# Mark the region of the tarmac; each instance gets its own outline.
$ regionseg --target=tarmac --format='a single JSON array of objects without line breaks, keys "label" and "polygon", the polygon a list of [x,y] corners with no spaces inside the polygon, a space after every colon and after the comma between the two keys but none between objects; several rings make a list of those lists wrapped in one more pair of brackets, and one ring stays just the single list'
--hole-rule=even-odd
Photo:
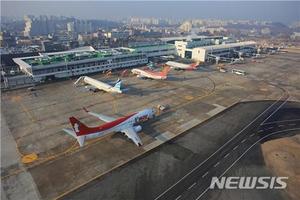
[{"label": "tarmac", "polygon": [[[283,88],[289,91],[292,100],[300,100],[299,88],[300,82],[298,73],[299,54],[293,53],[272,55],[254,62],[248,60],[246,64],[240,65],[228,66],[229,72],[232,67],[242,69],[247,72],[247,76],[239,76],[230,72],[224,73],[219,72],[214,65],[200,67],[198,71],[171,71],[169,78],[163,81],[155,80],[144,80],[133,76],[123,77],[124,87],[130,89],[124,94],[116,95],[100,92],[95,93],[86,91],[84,87],[74,87],[75,78],[37,86],[35,92],[24,89],[3,92],[1,99],[2,124],[1,128],[2,136],[1,154],[6,151],[1,165],[2,190],[8,199],[18,199],[21,195],[25,199],[53,199],[61,197],[97,178],[123,165],[129,161],[140,156],[154,148],[196,126],[236,103],[244,101],[265,100],[276,100],[283,94]],[[80,148],[74,139],[63,132],[61,128],[70,127],[68,120],[69,116],[74,116],[90,126],[102,124],[99,120],[88,115],[81,108],[86,107],[92,111],[115,117],[119,117],[149,107],[157,108],[157,105],[168,105],[169,109],[163,112],[158,112],[157,118],[143,124],[143,129],[140,136],[144,145],[140,148],[136,146],[121,134],[113,133],[101,138],[88,141],[84,147]],[[101,74],[91,76],[107,83],[118,79],[118,74],[107,76]],[[24,165],[20,160],[25,156],[33,153],[38,154],[38,159]],[[18,182],[21,184],[12,184]],[[25,184],[22,180],[26,180]]]}]

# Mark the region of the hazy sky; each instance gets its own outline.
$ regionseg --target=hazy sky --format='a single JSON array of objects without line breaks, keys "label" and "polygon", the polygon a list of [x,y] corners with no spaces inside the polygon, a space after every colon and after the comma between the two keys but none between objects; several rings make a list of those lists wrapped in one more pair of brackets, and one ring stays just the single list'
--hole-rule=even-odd
[{"label": "hazy sky", "polygon": [[184,1],[166,1],[162,2],[154,1],[115,1],[111,2],[99,1],[86,1],[82,0],[82,1],[25,1],[1,1],[1,16],[9,16],[22,17],[27,14],[38,15],[52,15],[73,16],[78,18],[91,19],[117,19],[130,16],[168,18],[177,19],[200,18],[227,19],[243,19],[266,20],[281,22],[288,24],[292,22],[300,20],[300,1],[296,2],[279,1],[271,2],[270,1],[264,2],[254,1],[250,2],[244,1],[233,1],[229,2],[223,1],[214,2],[198,1],[182,2]]}]

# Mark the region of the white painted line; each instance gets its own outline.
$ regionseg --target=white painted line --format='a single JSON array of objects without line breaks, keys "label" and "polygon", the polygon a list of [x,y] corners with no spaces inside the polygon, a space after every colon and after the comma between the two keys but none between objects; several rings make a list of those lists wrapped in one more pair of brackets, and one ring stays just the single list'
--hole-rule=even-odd
[{"label": "white painted line", "polygon": [[249,136],[252,137],[256,134],[254,133]]},{"label": "white painted line", "polygon": [[287,98],[276,110],[271,113],[272,114],[268,116],[260,125],[263,125],[264,123],[265,122],[279,110],[288,100],[290,98]]},{"label": "white painted line", "polygon": [[233,150],[235,150],[240,146],[238,145],[234,147]]},{"label": "white painted line", "polygon": [[290,119],[292,120],[288,120],[276,121],[265,123],[265,125],[269,124],[278,123],[285,122],[296,121],[300,121],[300,119]]},{"label": "white painted line", "polygon": [[278,127],[282,127],[286,125],[278,125]]},{"label": "white painted line", "polygon": [[195,181],[188,189],[189,190],[197,184]]},{"label": "white painted line", "polygon": [[247,140],[245,138],[244,141],[243,139],[241,143],[243,143]]},{"label": "white painted line", "polygon": [[[249,150],[259,142],[268,137],[272,135],[274,135],[278,133],[290,131],[296,130],[300,130],[300,128],[295,128],[293,129],[288,129],[280,131],[277,131],[269,134],[263,137],[258,140],[253,144],[245,151],[244,152],[241,156],[239,156],[237,160],[235,160],[221,175],[217,178],[223,177],[225,173],[235,165],[235,163],[237,163]],[[209,189],[209,187],[207,187],[206,190],[205,190],[194,200],[199,200]]]},{"label": "white painted line", "polygon": [[229,156],[230,154],[231,153],[227,153],[224,157],[225,158]]},{"label": "white painted line", "polygon": [[287,124],[290,126],[295,126],[297,124]]},{"label": "white painted line", "polygon": [[269,127],[268,129],[273,129],[275,127],[271,126],[273,127]]},{"label": "white painted line", "polygon": [[221,162],[217,162],[214,166],[215,167],[217,167],[220,163]]},{"label": "white painted line", "polygon": [[181,195],[180,195],[174,200],[177,200],[181,198]]},{"label": "white painted line", "polygon": [[245,127],[232,137],[220,147],[217,150],[204,160],[198,165],[189,172],[186,174],[180,179],[167,189],[155,198],[154,200],[156,200],[158,199],[166,193],[180,182],[196,170],[200,167],[208,160],[218,152],[225,146],[239,135],[246,129],[251,125],[265,113],[271,108],[278,102],[279,102],[283,95],[278,99],[278,100],[273,103],[261,113],[248,124]]},{"label": "white painted line", "polygon": [[202,179],[203,178],[208,175],[209,172],[207,171],[206,173],[202,175]]},{"label": "white painted line", "polygon": [[263,130],[259,130],[258,133],[265,131]]}]

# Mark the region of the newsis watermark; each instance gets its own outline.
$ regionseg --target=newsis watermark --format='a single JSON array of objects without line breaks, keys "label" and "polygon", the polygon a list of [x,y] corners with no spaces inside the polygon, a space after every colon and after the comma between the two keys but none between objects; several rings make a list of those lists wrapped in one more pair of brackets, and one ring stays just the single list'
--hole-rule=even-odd
[{"label": "newsis watermark", "polygon": [[209,188],[212,189],[285,189],[287,186],[286,180],[287,182],[288,177],[271,177],[266,176],[262,177],[222,177],[220,178],[216,177],[212,177],[211,183]]}]

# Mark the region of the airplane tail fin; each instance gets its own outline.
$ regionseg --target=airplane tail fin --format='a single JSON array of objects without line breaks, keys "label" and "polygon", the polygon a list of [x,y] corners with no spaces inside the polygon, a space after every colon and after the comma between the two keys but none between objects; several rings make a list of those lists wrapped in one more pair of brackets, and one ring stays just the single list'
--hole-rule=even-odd
[{"label": "airplane tail fin", "polygon": [[170,66],[165,66],[161,72],[161,74],[166,76],[170,70],[171,69]]},{"label": "airplane tail fin", "polygon": [[75,132],[73,130],[66,128],[62,130],[64,131],[68,134],[76,139],[80,147],[82,147],[84,144],[85,140],[85,136],[77,136]]},{"label": "airplane tail fin", "polygon": [[122,80],[118,79],[118,80],[114,86],[114,88],[121,90],[121,88]]},{"label": "airplane tail fin", "polygon": [[73,116],[69,118],[71,124],[74,131],[77,137],[78,136],[82,136],[88,134],[90,132],[90,128],[88,127],[84,124],[74,117]]}]

